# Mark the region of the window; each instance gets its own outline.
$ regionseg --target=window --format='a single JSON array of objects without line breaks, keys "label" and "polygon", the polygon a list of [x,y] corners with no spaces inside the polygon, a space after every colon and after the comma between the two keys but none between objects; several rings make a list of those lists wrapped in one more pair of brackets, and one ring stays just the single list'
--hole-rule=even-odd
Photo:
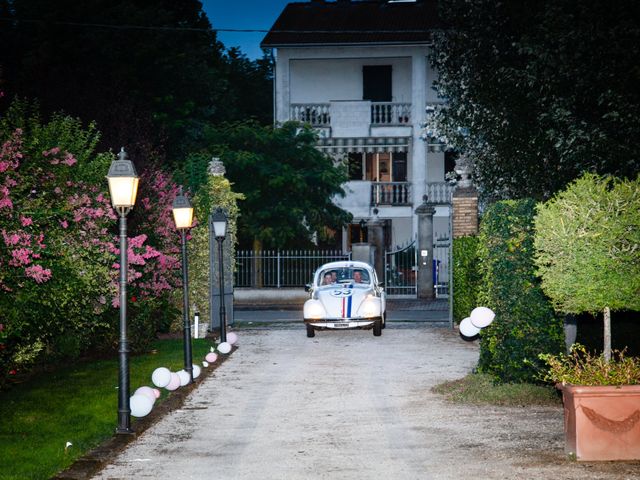
[{"label": "window", "polygon": [[350,153],[348,156],[348,166],[349,180],[364,180],[378,182],[407,182],[407,155],[404,151],[395,153]]},{"label": "window", "polygon": [[374,66],[363,66],[363,100],[369,100],[373,102],[392,102],[392,65],[376,65]]}]

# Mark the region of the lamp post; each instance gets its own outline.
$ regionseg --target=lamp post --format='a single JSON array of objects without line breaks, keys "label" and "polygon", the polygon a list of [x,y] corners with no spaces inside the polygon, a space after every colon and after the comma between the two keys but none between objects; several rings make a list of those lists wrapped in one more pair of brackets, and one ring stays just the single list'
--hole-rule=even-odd
[{"label": "lamp post", "polygon": [[193,219],[193,208],[188,198],[183,194],[182,187],[180,187],[179,194],[174,200],[172,207],[173,216],[176,227],[179,231],[181,236],[182,262],[183,288],[183,336],[184,368],[189,376],[189,383],[193,383],[193,371],[191,341],[191,328],[189,315],[188,270],[186,231],[191,227]]},{"label": "lamp post", "polygon": [[135,203],[139,180],[133,163],[129,160],[123,146],[116,159],[112,162],[107,177],[112,204],[120,216],[119,227],[120,249],[120,273],[119,292],[120,314],[119,360],[118,403],[118,424],[116,432],[120,434],[128,434],[133,432],[130,425],[130,416],[131,412],[129,398],[129,369],[128,358],[129,348],[127,336],[127,302],[126,293],[128,265],[127,260],[127,227],[126,216]]},{"label": "lamp post", "polygon": [[214,235],[218,244],[219,281],[220,309],[220,342],[226,342],[226,313],[225,308],[224,285],[223,252],[223,242],[226,236],[227,218],[225,211],[221,208],[217,208],[211,215],[210,221],[213,226]]},{"label": "lamp post", "polygon": [[360,231],[360,243],[363,243],[364,241],[364,229],[366,225],[366,221],[363,219],[361,219],[359,223]]}]

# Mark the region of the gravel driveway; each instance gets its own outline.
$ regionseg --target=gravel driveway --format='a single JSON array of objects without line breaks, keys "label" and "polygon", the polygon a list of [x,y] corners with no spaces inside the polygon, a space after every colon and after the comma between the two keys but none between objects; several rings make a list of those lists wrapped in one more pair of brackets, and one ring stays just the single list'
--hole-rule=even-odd
[{"label": "gravel driveway", "polygon": [[640,478],[640,463],[577,463],[566,460],[563,451],[563,418],[561,408],[517,408],[454,406],[429,391],[435,384],[467,375],[478,360],[477,344],[465,342],[452,330],[413,324],[390,324],[381,337],[373,337],[370,331],[318,332],[315,338],[307,339],[302,325],[239,330],[239,349],[191,394],[183,408],[172,413],[144,433],[109,466],[93,478],[100,479],[307,479],[460,479],[625,479]]}]

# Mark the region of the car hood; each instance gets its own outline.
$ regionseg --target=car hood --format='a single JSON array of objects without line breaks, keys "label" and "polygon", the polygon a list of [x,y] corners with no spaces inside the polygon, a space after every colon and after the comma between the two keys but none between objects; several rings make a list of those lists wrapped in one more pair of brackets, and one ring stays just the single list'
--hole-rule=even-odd
[{"label": "car hood", "polygon": [[352,285],[347,284],[324,288],[318,294],[318,299],[322,304],[326,312],[327,318],[348,318],[358,316],[358,309],[363,301],[374,291],[368,287],[355,287]]}]

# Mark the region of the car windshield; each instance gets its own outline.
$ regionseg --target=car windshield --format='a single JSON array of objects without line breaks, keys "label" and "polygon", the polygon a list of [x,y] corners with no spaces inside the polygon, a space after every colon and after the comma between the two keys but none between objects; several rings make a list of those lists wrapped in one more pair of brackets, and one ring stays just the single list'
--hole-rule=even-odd
[{"label": "car windshield", "polygon": [[342,267],[330,268],[324,270],[320,273],[318,282],[320,286],[343,283],[365,284],[369,285],[371,281],[369,273],[364,268]]}]

